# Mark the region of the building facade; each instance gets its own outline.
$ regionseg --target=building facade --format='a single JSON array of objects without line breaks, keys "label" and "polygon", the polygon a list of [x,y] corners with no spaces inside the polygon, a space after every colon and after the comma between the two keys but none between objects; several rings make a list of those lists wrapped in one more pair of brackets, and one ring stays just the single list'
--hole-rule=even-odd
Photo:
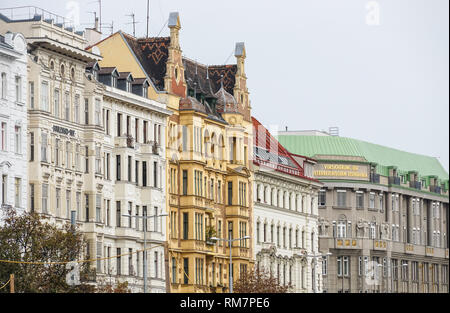
[{"label": "building facade", "polygon": [[352,139],[333,136],[311,136],[293,135],[289,133],[280,133],[279,140],[292,152],[314,157],[318,162],[314,169],[314,177],[324,183],[318,197],[319,213],[319,250],[330,252],[323,265],[324,292],[349,292],[353,293],[364,292],[425,293],[448,292],[449,243],[448,238],[449,201],[448,196],[448,175],[436,159]]},{"label": "building facade", "polygon": [[95,282],[99,285],[127,281],[132,292],[143,292],[144,252],[144,221],[147,221],[147,292],[166,292],[165,269],[164,265],[166,232],[165,217],[157,216],[166,214],[164,128],[170,113],[164,104],[147,98],[145,92],[148,87],[148,81],[114,69],[101,69],[97,63],[103,58],[98,54],[86,51],[87,42],[85,34],[56,23],[54,19],[36,15],[27,20],[15,20],[0,14],[0,32],[7,28],[24,33],[28,46],[28,96],[25,101],[28,112],[28,210],[48,217],[51,222],[59,226],[69,223],[76,225],[88,241],[85,258],[91,260],[90,267],[96,271]]},{"label": "building facade", "polygon": [[292,285],[291,292],[302,293],[322,292],[322,255],[319,250],[318,215],[317,197],[322,184],[311,177],[311,173],[305,172],[305,167],[314,165],[316,161],[304,157],[300,166],[293,156],[253,117],[254,153],[253,163],[255,179],[254,184],[254,233],[253,237],[256,266],[261,270],[266,270],[276,277],[281,285]]},{"label": "building facade", "polygon": [[0,184],[1,191],[0,198],[0,203],[2,208],[14,208],[19,212],[23,212],[26,206],[28,185],[27,168],[27,110],[26,106],[27,92],[27,65],[26,42],[22,34],[16,33],[6,32],[2,29],[0,37],[0,130],[0,173],[1,177]]},{"label": "building facade", "polygon": [[[95,45],[104,57],[100,64],[105,67],[114,65],[121,71],[129,71],[136,77],[145,77],[149,79],[148,97],[164,102],[172,113],[168,121],[166,134],[167,176],[166,182],[168,189],[167,204],[169,216],[167,221],[168,239],[166,266],[170,292],[223,292],[229,289],[229,247],[222,241],[214,242],[213,237],[228,239],[230,230],[233,239],[252,235],[252,174],[250,170],[252,127],[250,111],[249,94],[246,86],[245,63],[246,53],[243,43],[235,45],[236,64],[219,66],[207,66],[183,57],[179,41],[181,25],[178,13],[171,13],[169,19],[170,37],[138,38],[119,32]],[[232,268],[234,280],[243,272],[250,270],[253,263],[252,242],[248,240],[242,240],[232,243],[233,264]],[[116,56],[110,51],[121,51]]]}]

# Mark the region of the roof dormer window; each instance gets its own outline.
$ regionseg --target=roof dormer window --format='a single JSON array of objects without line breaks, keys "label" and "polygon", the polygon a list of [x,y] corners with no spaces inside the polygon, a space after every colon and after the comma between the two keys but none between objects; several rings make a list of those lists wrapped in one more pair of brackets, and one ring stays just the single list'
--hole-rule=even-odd
[{"label": "roof dormer window", "polygon": [[117,77],[113,75],[111,76],[112,82],[111,80],[111,85],[113,88],[117,88]]}]

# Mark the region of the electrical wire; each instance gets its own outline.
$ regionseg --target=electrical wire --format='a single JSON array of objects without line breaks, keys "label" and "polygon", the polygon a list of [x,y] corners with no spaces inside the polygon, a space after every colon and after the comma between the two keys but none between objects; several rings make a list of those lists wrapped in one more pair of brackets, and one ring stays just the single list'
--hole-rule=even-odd
[{"label": "electrical wire", "polygon": [[4,284],[4,285],[0,287],[0,290],[6,287],[10,282],[11,278]]},{"label": "electrical wire", "polygon": [[72,263],[85,263],[98,261],[117,258],[120,257],[135,254],[140,252],[147,251],[160,246],[163,246],[163,244],[158,244],[154,246],[146,249],[139,250],[133,251],[135,252],[127,253],[110,257],[99,258],[86,260],[71,261],[51,262],[39,262],[29,261],[31,262],[23,261],[1,260],[0,259],[0,263],[18,264],[39,265],[60,265]]}]

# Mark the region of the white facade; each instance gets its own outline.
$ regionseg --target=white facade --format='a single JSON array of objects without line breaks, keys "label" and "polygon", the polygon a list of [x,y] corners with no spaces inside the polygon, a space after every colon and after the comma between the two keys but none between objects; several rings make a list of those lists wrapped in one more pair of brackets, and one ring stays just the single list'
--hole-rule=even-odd
[{"label": "white facade", "polygon": [[275,171],[264,171],[260,169],[255,171],[254,194],[254,241],[256,265],[261,269],[263,268],[267,271],[271,271],[273,275],[279,279],[280,284],[291,284],[293,288],[292,292],[301,293],[322,292],[322,273],[321,258],[318,247],[318,213],[317,196],[319,183]]},{"label": "white facade", "polygon": [[[132,252],[136,253],[121,258],[121,276],[118,272],[118,259],[102,262],[100,272],[108,279],[111,274],[121,282],[128,281],[130,289],[134,292],[143,292],[143,282],[144,216],[148,217],[146,238],[148,287],[146,292],[157,293],[166,292],[165,256],[164,245],[166,241],[166,217],[153,217],[167,214],[166,208],[165,161],[165,127],[169,113],[165,108],[165,104],[159,103],[113,87],[107,86],[103,98],[103,104],[105,132],[103,151],[110,158],[108,171],[109,177],[114,183],[105,185],[103,192],[105,208],[110,210],[106,217],[102,243],[105,257]],[[127,138],[132,138],[132,142],[127,142]],[[118,165],[118,157],[120,157],[120,169]],[[132,215],[132,219],[122,215]],[[120,207],[121,217],[117,212]],[[105,120],[108,115],[110,120]]]},{"label": "white facade", "polygon": [[23,212],[27,205],[27,188],[28,184],[27,171],[27,109],[26,105],[27,93],[27,65],[26,42],[22,34],[8,32],[0,37],[0,191],[0,203],[2,208],[9,207],[14,208],[19,212]]}]

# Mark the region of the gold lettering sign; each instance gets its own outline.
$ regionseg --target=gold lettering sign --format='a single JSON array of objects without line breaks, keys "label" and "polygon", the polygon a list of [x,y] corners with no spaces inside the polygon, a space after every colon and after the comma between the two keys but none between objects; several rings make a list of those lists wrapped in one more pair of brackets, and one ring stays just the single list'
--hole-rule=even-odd
[{"label": "gold lettering sign", "polygon": [[367,166],[340,164],[318,164],[314,173],[314,177],[321,178],[339,178],[357,180],[368,180],[368,170]]}]

